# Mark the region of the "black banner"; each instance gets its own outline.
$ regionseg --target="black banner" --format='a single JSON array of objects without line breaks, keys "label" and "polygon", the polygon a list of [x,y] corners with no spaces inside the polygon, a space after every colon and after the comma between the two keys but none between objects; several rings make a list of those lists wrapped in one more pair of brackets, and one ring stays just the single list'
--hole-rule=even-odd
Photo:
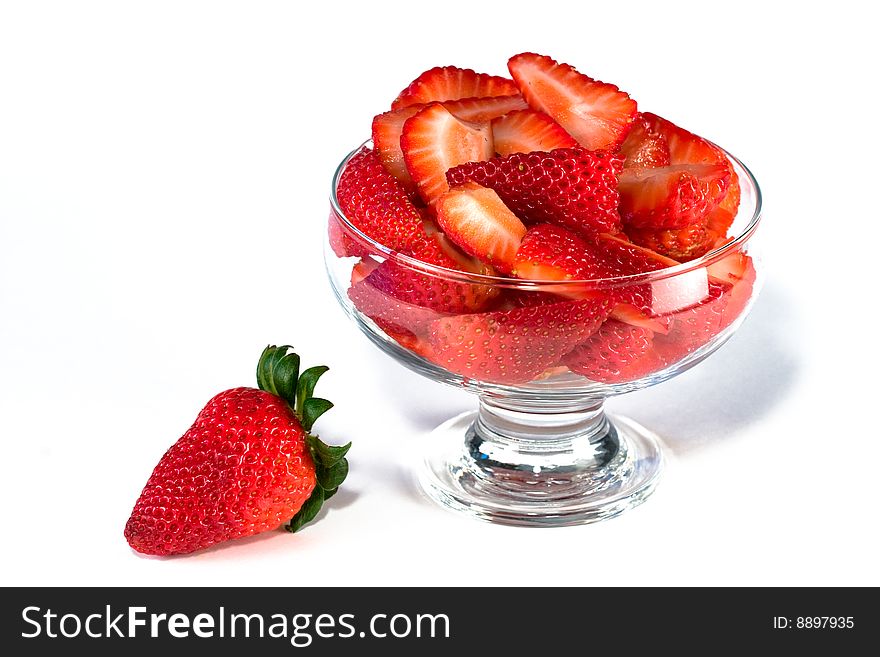
[{"label": "black banner", "polygon": [[339,654],[360,648],[381,650],[383,654],[432,654],[465,648],[494,654],[602,648],[611,645],[627,653],[636,648],[668,647],[680,654],[714,654],[718,649],[763,648],[830,650],[842,655],[878,635],[878,610],[873,589],[787,589],[427,588],[187,588],[171,589],[149,588],[6,588],[1,602],[2,646],[18,648],[10,655],[36,649],[38,654],[54,654],[70,648],[82,648],[92,655],[117,655],[130,646],[160,649],[164,655],[191,654],[194,649],[223,654],[254,648],[262,654]]}]

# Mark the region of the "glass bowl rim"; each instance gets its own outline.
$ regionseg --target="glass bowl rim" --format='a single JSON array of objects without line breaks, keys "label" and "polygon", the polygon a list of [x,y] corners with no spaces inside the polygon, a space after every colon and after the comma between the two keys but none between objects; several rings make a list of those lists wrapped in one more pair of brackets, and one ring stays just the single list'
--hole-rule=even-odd
[{"label": "glass bowl rim", "polygon": [[750,169],[738,158],[722,147],[709,141],[742,170],[738,173],[741,185],[743,174],[754,192],[754,211],[747,225],[735,238],[695,259],[654,271],[599,279],[579,279],[551,280],[521,279],[460,271],[428,263],[399,251],[390,248],[366,235],[350,221],[341,208],[336,194],[340,177],[346,166],[353,156],[365,148],[372,146],[372,140],[368,139],[346,155],[337,167],[332,179],[330,199],[333,212],[360,245],[368,247],[371,253],[376,253],[405,267],[442,278],[464,283],[531,289],[539,286],[542,290],[556,286],[589,285],[588,286],[642,283],[666,279],[709,266],[740,250],[739,248],[749,240],[759,225],[762,215],[762,194],[759,184]]}]

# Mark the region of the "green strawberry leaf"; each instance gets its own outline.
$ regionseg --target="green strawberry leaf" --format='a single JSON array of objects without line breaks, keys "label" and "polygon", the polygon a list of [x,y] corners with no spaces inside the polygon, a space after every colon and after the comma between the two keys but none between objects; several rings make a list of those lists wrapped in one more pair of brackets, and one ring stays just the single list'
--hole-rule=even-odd
[{"label": "green strawberry leaf", "polygon": [[303,411],[303,405],[306,400],[312,397],[316,385],[318,380],[329,368],[325,366],[316,366],[305,370],[299,378],[296,390],[296,398],[295,409],[300,415]]},{"label": "green strawberry leaf", "polygon": [[284,399],[290,404],[295,403],[295,398],[300,366],[300,357],[295,353],[290,352],[274,363],[272,375],[277,392],[276,394]]},{"label": "green strawberry leaf", "polygon": [[317,516],[323,504],[324,499],[324,489],[317,484],[312,494],[285,528],[288,531],[292,533],[297,531]]},{"label": "green strawberry leaf", "polygon": [[334,446],[328,445],[322,441],[316,436],[309,436],[309,445],[313,451],[313,457],[318,465],[325,468],[331,468],[338,462],[344,458],[351,447],[351,442],[345,445],[339,446]]},{"label": "green strawberry leaf", "polygon": [[319,468],[317,472],[318,483],[326,490],[333,490],[337,489],[339,485],[343,483],[349,471],[349,466],[346,459],[342,459],[336,463],[332,468]]},{"label": "green strawberry leaf", "polygon": [[331,401],[320,398],[313,397],[308,399],[303,403],[302,414],[302,425],[306,431],[310,431],[315,421],[324,413],[334,406]]}]

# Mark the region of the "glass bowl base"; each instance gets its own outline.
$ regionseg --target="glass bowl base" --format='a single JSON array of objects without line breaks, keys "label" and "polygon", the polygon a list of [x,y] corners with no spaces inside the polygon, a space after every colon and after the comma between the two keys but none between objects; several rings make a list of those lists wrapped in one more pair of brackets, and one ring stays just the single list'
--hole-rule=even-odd
[{"label": "glass bowl base", "polygon": [[563,444],[539,451],[522,448],[521,441],[499,440],[499,436],[487,437],[477,411],[462,414],[442,424],[428,436],[418,477],[420,486],[431,499],[447,509],[486,521],[509,525],[543,527],[585,524],[613,518],[644,501],[655,490],[663,465],[663,457],[658,436],[628,418],[603,415],[602,432],[565,439]]}]

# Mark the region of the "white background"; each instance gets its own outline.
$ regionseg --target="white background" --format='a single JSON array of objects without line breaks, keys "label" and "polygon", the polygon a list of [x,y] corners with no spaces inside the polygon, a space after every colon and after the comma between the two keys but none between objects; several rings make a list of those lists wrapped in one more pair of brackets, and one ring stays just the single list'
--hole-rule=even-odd
[{"label": "white background", "polygon": [[[481,2],[432,3],[8,2],[0,10],[0,517],[2,584],[113,584],[517,584],[878,585],[878,281],[876,41],[866,3],[836,2],[821,10],[804,3],[645,3]],[[749,163],[765,190],[765,219],[760,232],[769,279],[753,314],[729,344],[701,366],[659,387],[614,400],[610,405],[660,432],[675,458],[656,494],[643,506],[606,524],[549,530],[515,529],[459,518],[422,499],[412,483],[408,454],[431,427],[476,403],[470,395],[422,379],[378,352],[334,304],[320,256],[330,177],[340,158],[368,135],[370,121],[421,70],[448,63],[504,75],[507,57],[523,50],[541,51],[630,92],[641,104],[727,147]],[[307,363],[331,366],[318,391],[338,404],[316,427],[327,441],[353,441],[351,478],[319,522],[295,536],[274,532],[180,559],[146,559],[129,550],[121,530],[153,465],[215,392],[253,383],[256,359],[266,343],[293,343]]]}]

